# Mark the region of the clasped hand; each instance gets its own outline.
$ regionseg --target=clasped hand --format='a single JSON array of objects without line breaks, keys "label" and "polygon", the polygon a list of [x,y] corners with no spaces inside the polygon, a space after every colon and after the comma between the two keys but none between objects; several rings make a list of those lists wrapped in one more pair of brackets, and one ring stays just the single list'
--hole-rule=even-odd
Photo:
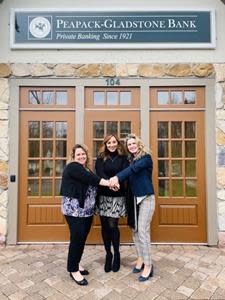
[{"label": "clasped hand", "polygon": [[114,191],[118,191],[120,188],[120,186],[119,181],[117,176],[113,176],[115,177],[111,177],[109,180],[109,188]]}]

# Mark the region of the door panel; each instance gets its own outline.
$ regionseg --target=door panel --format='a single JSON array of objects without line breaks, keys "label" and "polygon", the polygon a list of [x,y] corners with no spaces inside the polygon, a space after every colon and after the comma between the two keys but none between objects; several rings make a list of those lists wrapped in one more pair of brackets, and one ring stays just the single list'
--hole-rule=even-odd
[{"label": "door panel", "polygon": [[[118,111],[86,111],[85,116],[85,124],[86,128],[85,133],[85,142],[89,149],[90,153],[92,157],[92,168],[93,168],[97,155],[99,147],[103,140],[105,135],[110,134],[115,134],[122,140],[124,140],[128,133],[134,132],[138,134],[140,129],[139,126],[140,122],[139,117],[139,112],[133,111],[128,111],[124,112]],[[94,220],[92,228],[88,238],[88,243],[102,243],[101,235],[101,231],[100,220],[98,216],[93,219]],[[131,231],[126,224],[127,224],[126,218],[120,218],[120,226],[121,242],[132,242]]]},{"label": "door panel", "polygon": [[156,196],[156,209],[153,220],[152,233],[152,239],[156,242],[206,242],[206,201],[205,196],[204,135],[204,113],[195,111],[187,112],[170,112],[150,112],[150,118],[151,146],[153,151],[154,169],[154,185]]},{"label": "door panel", "polygon": [[74,112],[45,112],[22,111],[20,115],[20,156],[19,205],[19,228],[18,237],[20,242],[29,241],[68,241],[68,229],[61,211],[61,198],[59,195],[62,171],[67,161],[69,154],[74,143]]}]

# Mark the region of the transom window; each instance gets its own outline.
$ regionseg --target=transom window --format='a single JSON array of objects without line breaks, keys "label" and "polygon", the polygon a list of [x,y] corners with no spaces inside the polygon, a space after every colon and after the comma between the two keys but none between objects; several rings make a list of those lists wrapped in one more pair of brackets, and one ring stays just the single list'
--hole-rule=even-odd
[{"label": "transom window", "polygon": [[131,105],[132,103],[132,95],[130,91],[110,91],[106,92],[100,91],[94,91],[93,94],[93,104],[96,105]]},{"label": "transom window", "polygon": [[99,88],[95,87],[97,88],[87,88],[86,90],[86,94],[85,105],[88,109],[89,107],[96,108],[122,108],[120,107],[127,108],[138,108],[139,106],[139,89],[137,88],[122,87],[116,88],[117,87],[109,88],[103,88],[99,87]]},{"label": "transom window", "polygon": [[67,91],[62,91],[46,90],[42,92],[43,91],[35,90],[30,90],[29,92],[29,96],[28,103],[30,104],[34,104],[34,105],[38,104],[59,105],[67,105],[68,103],[68,95]]},{"label": "transom window", "polygon": [[30,87],[32,88],[26,87],[28,88],[23,88],[21,91],[22,94],[20,98],[21,100],[21,105],[20,103],[21,108],[29,107],[30,108],[34,109],[38,107],[39,108],[47,108],[45,107],[52,108],[60,109],[63,107],[71,107],[69,108],[75,107],[75,90],[74,88],[52,87]]},{"label": "transom window", "polygon": [[203,95],[204,91],[205,90],[200,87],[193,87],[195,88],[187,87],[161,87],[156,88],[151,88],[150,98],[151,106],[152,107],[172,107],[170,108],[179,107],[184,107],[188,108],[195,107],[204,107],[204,99]]},{"label": "transom window", "polygon": [[173,90],[175,91],[170,90],[172,91],[158,91],[158,98],[157,96],[158,103],[159,105],[174,104],[195,104],[196,102],[196,92],[194,91],[179,91]]}]

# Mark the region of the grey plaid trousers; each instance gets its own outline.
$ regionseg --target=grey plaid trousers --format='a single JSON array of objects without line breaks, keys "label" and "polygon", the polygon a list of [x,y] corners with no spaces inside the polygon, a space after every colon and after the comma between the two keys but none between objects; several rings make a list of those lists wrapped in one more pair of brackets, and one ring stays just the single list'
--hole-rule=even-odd
[{"label": "grey plaid trousers", "polygon": [[139,210],[137,230],[133,230],[133,238],[138,257],[142,257],[143,261],[146,266],[151,266],[152,262],[151,257],[151,252],[150,231],[150,226],[152,218],[155,208],[155,197],[154,195],[150,195],[143,199],[139,205]]}]

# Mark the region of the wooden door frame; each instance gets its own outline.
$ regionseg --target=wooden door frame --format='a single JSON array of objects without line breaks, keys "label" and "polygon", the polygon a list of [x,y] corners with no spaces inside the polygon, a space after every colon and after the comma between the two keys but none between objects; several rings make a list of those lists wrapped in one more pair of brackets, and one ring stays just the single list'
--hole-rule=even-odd
[{"label": "wooden door frame", "polygon": [[[139,79],[133,78],[124,79],[120,78],[120,86],[140,87],[140,115],[141,125],[141,137],[146,144],[149,145],[149,128],[150,120],[149,113],[151,109],[149,106],[149,87],[164,86],[205,86],[205,130],[205,150],[206,180],[207,234],[207,245],[216,245],[218,241],[217,216],[216,189],[216,149],[215,126],[215,79],[200,79],[196,78],[190,79],[167,78],[159,79],[155,79],[143,78]],[[25,78],[21,79],[10,79],[9,124],[9,179],[8,202],[8,225],[7,244],[17,244],[18,204],[18,180],[19,148],[19,88],[25,86],[61,86],[76,87],[76,109],[77,115],[75,129],[76,142],[80,143],[84,141],[84,126],[80,126],[84,121],[84,89],[87,87],[99,86],[106,87],[107,85],[106,79],[71,79],[59,78],[55,79],[47,78],[42,79]],[[10,175],[16,175],[16,182],[10,182]]]}]

